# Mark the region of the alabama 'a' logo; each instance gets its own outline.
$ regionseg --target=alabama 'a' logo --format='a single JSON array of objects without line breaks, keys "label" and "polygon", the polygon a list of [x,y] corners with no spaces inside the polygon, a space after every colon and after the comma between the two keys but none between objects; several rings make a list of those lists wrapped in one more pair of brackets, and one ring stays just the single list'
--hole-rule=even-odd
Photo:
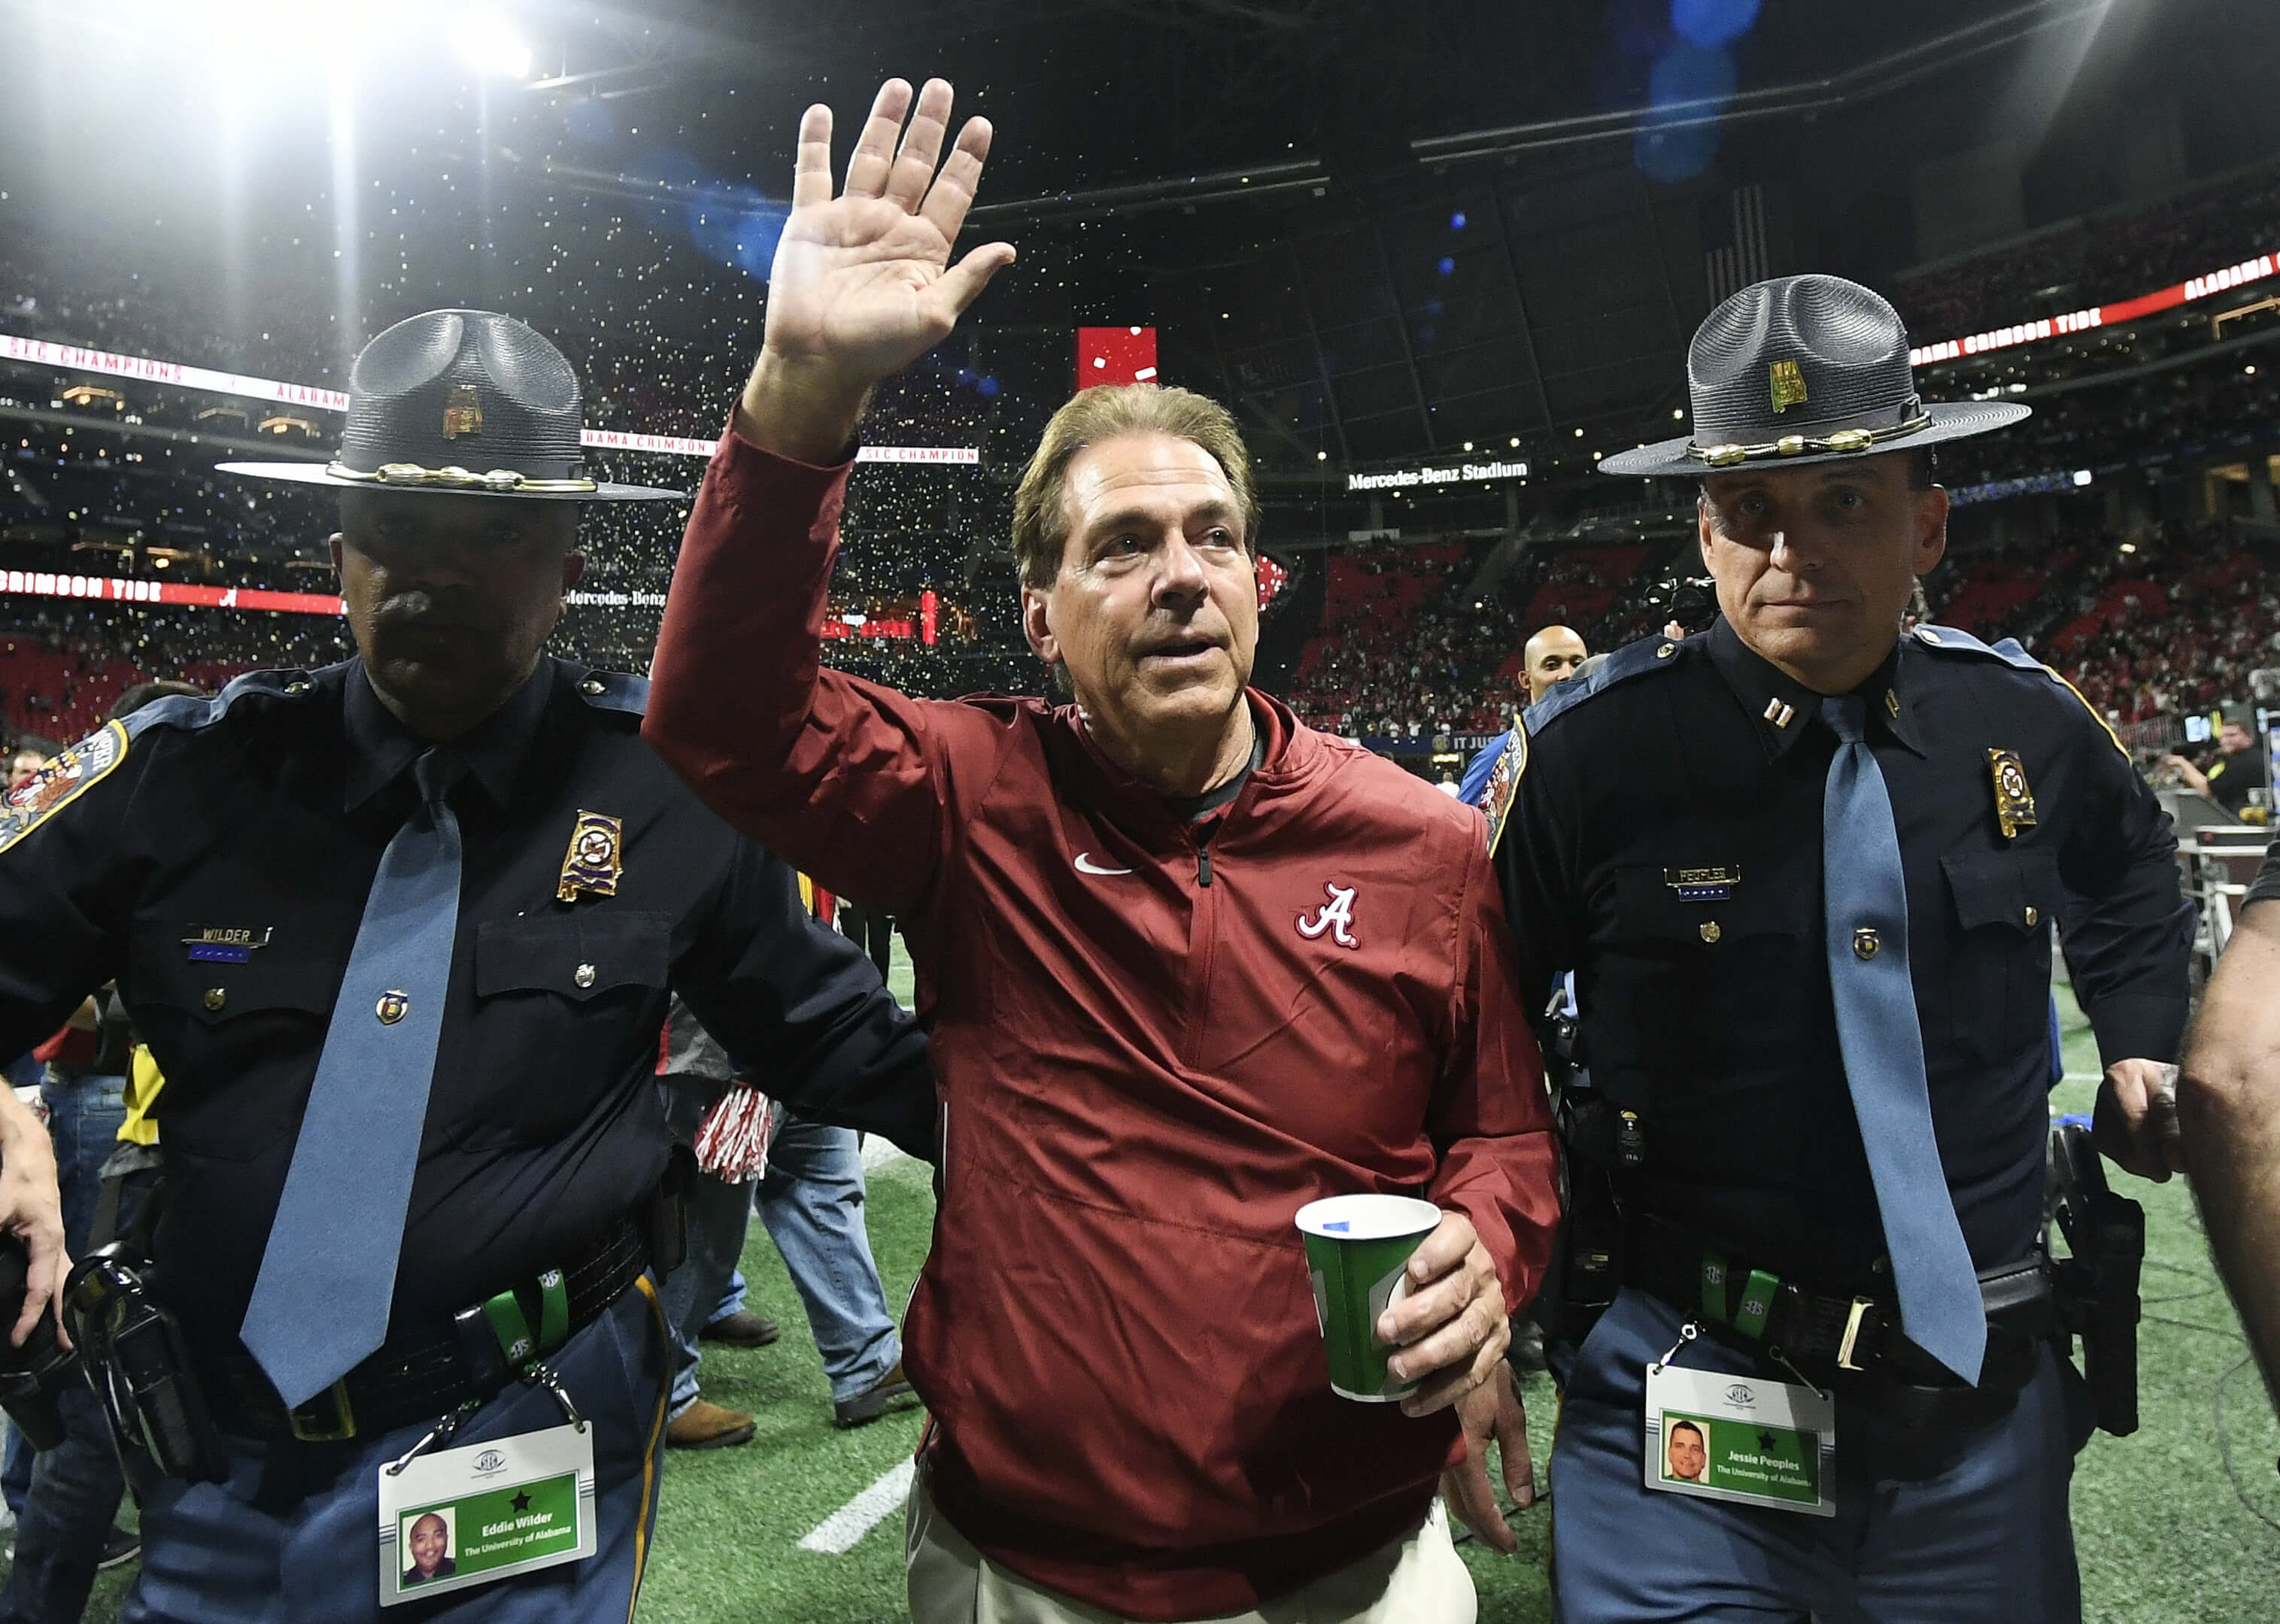
[{"label": "alabama 'a' logo", "polygon": [[1326,883],[1324,889],[1329,900],[1311,920],[1303,911],[1297,916],[1296,926],[1300,934],[1310,939],[1318,939],[1329,933],[1336,944],[1348,949],[1357,948],[1359,943],[1351,928],[1353,923],[1352,906],[1356,894],[1356,889]]}]

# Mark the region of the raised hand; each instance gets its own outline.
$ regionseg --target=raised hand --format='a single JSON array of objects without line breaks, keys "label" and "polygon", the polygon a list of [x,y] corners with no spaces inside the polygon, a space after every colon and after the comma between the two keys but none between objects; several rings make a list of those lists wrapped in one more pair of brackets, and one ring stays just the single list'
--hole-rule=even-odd
[{"label": "raised hand", "polygon": [[834,455],[846,443],[870,389],[944,338],[990,278],[1014,258],[1010,243],[984,243],[951,265],[951,250],[975,192],[993,134],[987,119],[969,119],[943,161],[953,94],[946,81],[928,81],[912,111],[912,87],[898,78],[882,85],[849,162],[845,188],[835,196],[831,168],[831,113],[826,106],[811,106],[801,119],[790,214],[781,238],[771,276],[762,354],[741,403],[739,429],[768,449],[814,461]]}]

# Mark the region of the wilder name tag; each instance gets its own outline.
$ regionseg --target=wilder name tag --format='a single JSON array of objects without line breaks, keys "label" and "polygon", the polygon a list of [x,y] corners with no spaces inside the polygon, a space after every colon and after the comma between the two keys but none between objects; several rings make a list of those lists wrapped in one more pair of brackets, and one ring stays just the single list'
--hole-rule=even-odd
[{"label": "wilder name tag", "polygon": [[595,1555],[597,1546],[595,1505],[593,1435],[589,1426],[567,1426],[414,1457],[399,1473],[383,1466],[379,1472],[379,1596],[383,1607],[477,1586]]},{"label": "wilder name tag", "polygon": [[1645,1488],[1823,1517],[1836,1514],[1831,1492],[1835,1464],[1834,1401],[1810,1387],[1652,1364],[1646,1375],[1644,1463]]}]

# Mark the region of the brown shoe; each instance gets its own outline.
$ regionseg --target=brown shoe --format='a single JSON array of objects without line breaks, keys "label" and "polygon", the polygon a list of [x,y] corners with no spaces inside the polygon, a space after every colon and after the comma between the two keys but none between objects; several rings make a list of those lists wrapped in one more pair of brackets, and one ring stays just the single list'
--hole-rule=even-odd
[{"label": "brown shoe", "polygon": [[891,1410],[903,1408],[917,1401],[900,1359],[872,1386],[842,1400],[835,1401],[834,1425],[843,1429],[864,1426]]},{"label": "brown shoe", "polygon": [[750,1442],[756,1434],[756,1422],[751,1415],[722,1407],[699,1398],[666,1426],[666,1443],[671,1449],[705,1450],[741,1445]]},{"label": "brown shoe", "polygon": [[780,1338],[780,1328],[777,1323],[748,1310],[740,1310],[705,1326],[700,1332],[700,1339],[743,1348],[758,1348],[770,1345]]}]

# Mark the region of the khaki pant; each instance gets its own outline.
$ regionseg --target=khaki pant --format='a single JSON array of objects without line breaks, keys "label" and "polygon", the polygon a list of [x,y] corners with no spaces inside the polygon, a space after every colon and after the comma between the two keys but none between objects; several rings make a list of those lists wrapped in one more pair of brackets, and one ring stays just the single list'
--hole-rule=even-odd
[{"label": "khaki pant", "polygon": [[[1452,1547],[1444,1507],[1437,1500],[1428,1519],[1414,1533],[1259,1609],[1192,1624],[1475,1624],[1476,1600],[1469,1573]],[[1115,1616],[1046,1589],[983,1558],[935,1508],[920,1479],[914,1479],[906,1506],[906,1588],[913,1624],[1127,1624]]]}]

